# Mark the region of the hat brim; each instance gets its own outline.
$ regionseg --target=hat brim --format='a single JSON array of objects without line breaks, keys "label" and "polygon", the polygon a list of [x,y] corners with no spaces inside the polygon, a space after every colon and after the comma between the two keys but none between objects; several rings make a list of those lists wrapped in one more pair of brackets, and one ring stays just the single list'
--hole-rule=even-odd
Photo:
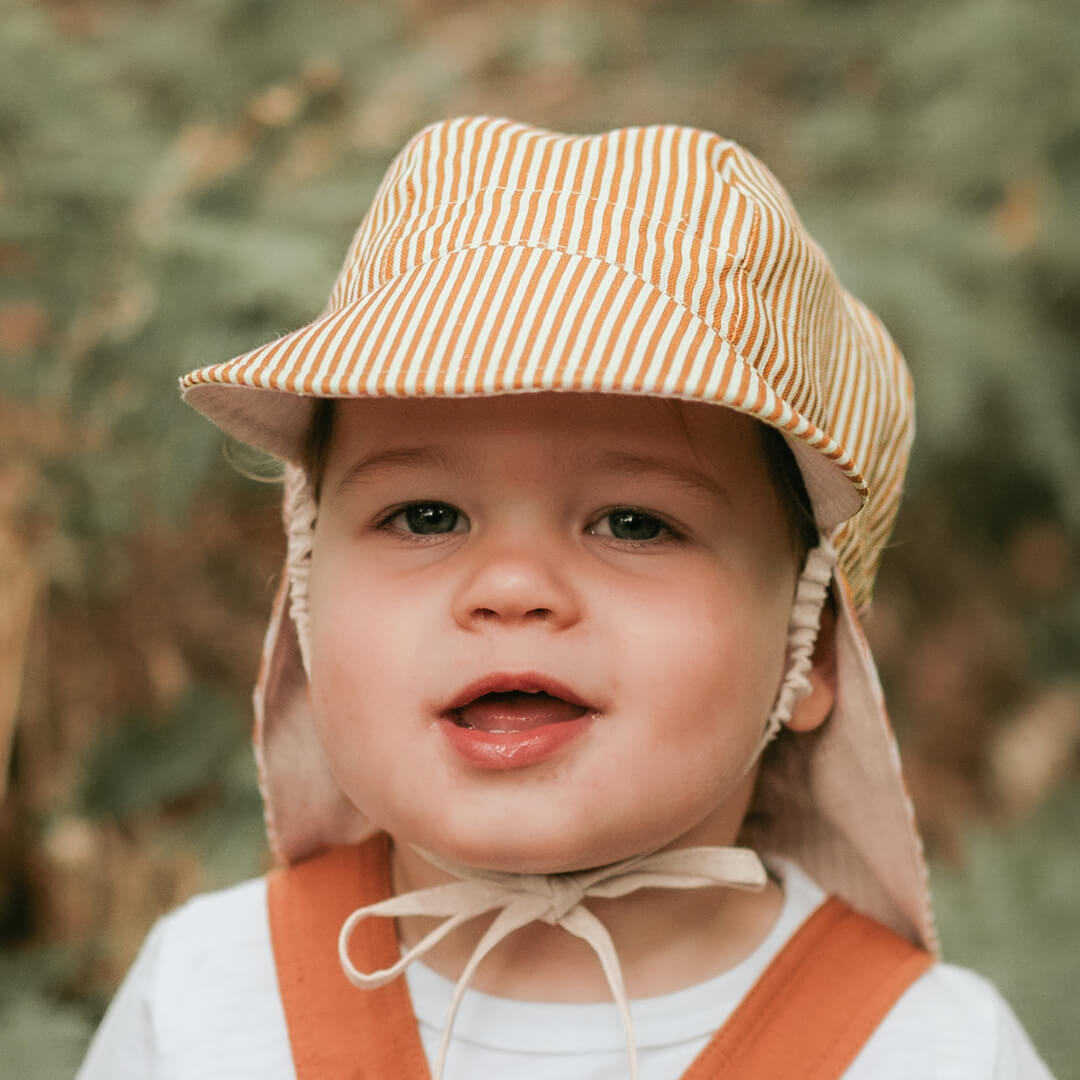
[{"label": "hat brim", "polygon": [[[866,483],[846,450],[823,432],[795,402],[781,395],[736,347],[683,305],[642,278],[602,259],[541,247],[502,244],[461,249],[398,274],[381,286],[291,333],[229,361],[195,371],[180,381],[185,400],[233,437],[291,462],[301,462],[315,397],[474,396],[550,391],[636,394],[719,404],[751,415],[783,432],[803,473],[820,528],[826,532],[859,511],[866,499]],[[820,400],[826,389],[792,385],[808,401]]]}]

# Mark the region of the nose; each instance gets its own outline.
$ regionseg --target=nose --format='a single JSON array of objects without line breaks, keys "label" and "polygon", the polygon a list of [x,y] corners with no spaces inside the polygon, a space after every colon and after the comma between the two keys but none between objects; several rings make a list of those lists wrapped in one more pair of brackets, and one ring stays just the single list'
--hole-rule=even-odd
[{"label": "nose", "polygon": [[581,600],[571,580],[564,553],[556,546],[545,545],[539,542],[515,543],[504,540],[496,545],[480,544],[474,554],[472,564],[456,591],[453,602],[453,614],[456,622],[465,629],[476,630],[495,625],[514,626],[541,625],[554,629],[565,629],[581,619]]}]

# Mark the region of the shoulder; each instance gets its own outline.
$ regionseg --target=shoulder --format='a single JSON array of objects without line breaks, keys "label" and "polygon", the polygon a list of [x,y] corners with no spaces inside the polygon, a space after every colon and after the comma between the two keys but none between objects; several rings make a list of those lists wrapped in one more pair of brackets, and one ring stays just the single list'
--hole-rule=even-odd
[{"label": "shoulder", "polygon": [[[846,1080],[908,1080],[915,1075],[922,1080],[1051,1080],[1050,1075],[1008,1004],[990,981],[965,968],[937,962],[908,987],[866,1043],[846,1075]],[[825,899],[825,891],[794,862],[774,856],[766,859],[768,867],[782,881],[789,906],[800,926]]]},{"label": "shoulder", "polygon": [[168,993],[170,984],[216,977],[245,982],[273,971],[266,903],[266,878],[259,878],[213,893],[196,896],[160,920],[148,942],[154,942],[157,992]]},{"label": "shoulder", "polygon": [[203,1078],[259,1076],[260,1080],[274,1080],[292,1076],[286,1028],[278,994],[266,907],[266,879],[258,879],[215,893],[198,896],[160,920],[149,935],[96,1035],[79,1080],[154,1076]]},{"label": "shoulder", "polygon": [[968,969],[940,963],[936,964],[908,988],[863,1048],[848,1074],[849,1080],[879,1080],[915,1076],[956,1080],[1049,1080],[1050,1075],[1012,1011],[992,983]]}]

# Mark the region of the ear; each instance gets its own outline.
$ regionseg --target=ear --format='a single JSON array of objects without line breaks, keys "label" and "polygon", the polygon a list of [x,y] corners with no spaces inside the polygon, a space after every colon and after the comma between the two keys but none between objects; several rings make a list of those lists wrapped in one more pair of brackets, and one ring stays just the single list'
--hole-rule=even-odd
[{"label": "ear", "polygon": [[821,613],[820,627],[815,646],[812,667],[808,675],[811,686],[811,691],[796,703],[791,718],[785,726],[794,731],[807,732],[818,728],[826,719],[833,707],[836,696],[836,616],[834,604],[827,601]]}]

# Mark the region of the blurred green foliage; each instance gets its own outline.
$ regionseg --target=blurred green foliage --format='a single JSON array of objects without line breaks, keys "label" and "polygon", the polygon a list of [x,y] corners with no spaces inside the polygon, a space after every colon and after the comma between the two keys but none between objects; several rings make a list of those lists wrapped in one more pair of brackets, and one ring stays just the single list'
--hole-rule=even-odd
[{"label": "blurred green foliage", "polygon": [[[86,764],[87,775],[81,801],[91,816],[110,814],[122,819],[188,797],[208,783],[217,783],[229,757],[232,704],[200,688],[188,691],[161,720],[153,723],[143,716],[121,718],[116,731],[97,742]],[[162,745],[168,745],[170,753],[162,754]]]},{"label": "blurred green foliage", "polygon": [[1003,832],[979,827],[969,839],[968,856],[963,868],[936,866],[932,878],[940,931],[951,962],[968,966],[993,980],[1006,998],[1021,1008],[1030,1036],[1060,1080],[1072,1080],[1080,1075],[1080,1064],[1075,1025],[1065,1022],[1057,1002],[1074,1002],[1077,973],[1076,897],[1080,894],[1080,866],[1076,858],[1076,840],[1080,832],[1080,792],[1074,787],[1060,791],[1030,819]]},{"label": "blurred green foliage", "polygon": [[[883,572],[872,636],[909,759],[913,793],[938,858],[967,869],[937,873],[946,948],[1003,984],[1060,1077],[1078,1076],[1065,967],[1080,943],[1075,907],[1080,889],[1064,846],[1075,832],[1080,703],[1073,685],[1080,645],[1077,546],[1080,446],[1080,85],[1074,0],[731,0],[711,2],[443,0],[341,4],[329,0],[0,0],[0,590],[12,566],[33,568],[25,662],[0,654],[0,678],[23,683],[8,791],[0,820],[0,1046],[20,1077],[64,1075],[152,918],[187,895],[259,872],[266,857],[247,735],[249,691],[281,551],[274,491],[240,479],[224,464],[219,435],[177,401],[175,377],[297,327],[321,308],[347,242],[393,152],[423,123],[458,112],[496,112],[567,131],[676,120],[731,134],[771,164],[849,285],[883,315],[913,365],[921,413],[908,505]],[[985,823],[1037,814],[1004,841]]]}]

